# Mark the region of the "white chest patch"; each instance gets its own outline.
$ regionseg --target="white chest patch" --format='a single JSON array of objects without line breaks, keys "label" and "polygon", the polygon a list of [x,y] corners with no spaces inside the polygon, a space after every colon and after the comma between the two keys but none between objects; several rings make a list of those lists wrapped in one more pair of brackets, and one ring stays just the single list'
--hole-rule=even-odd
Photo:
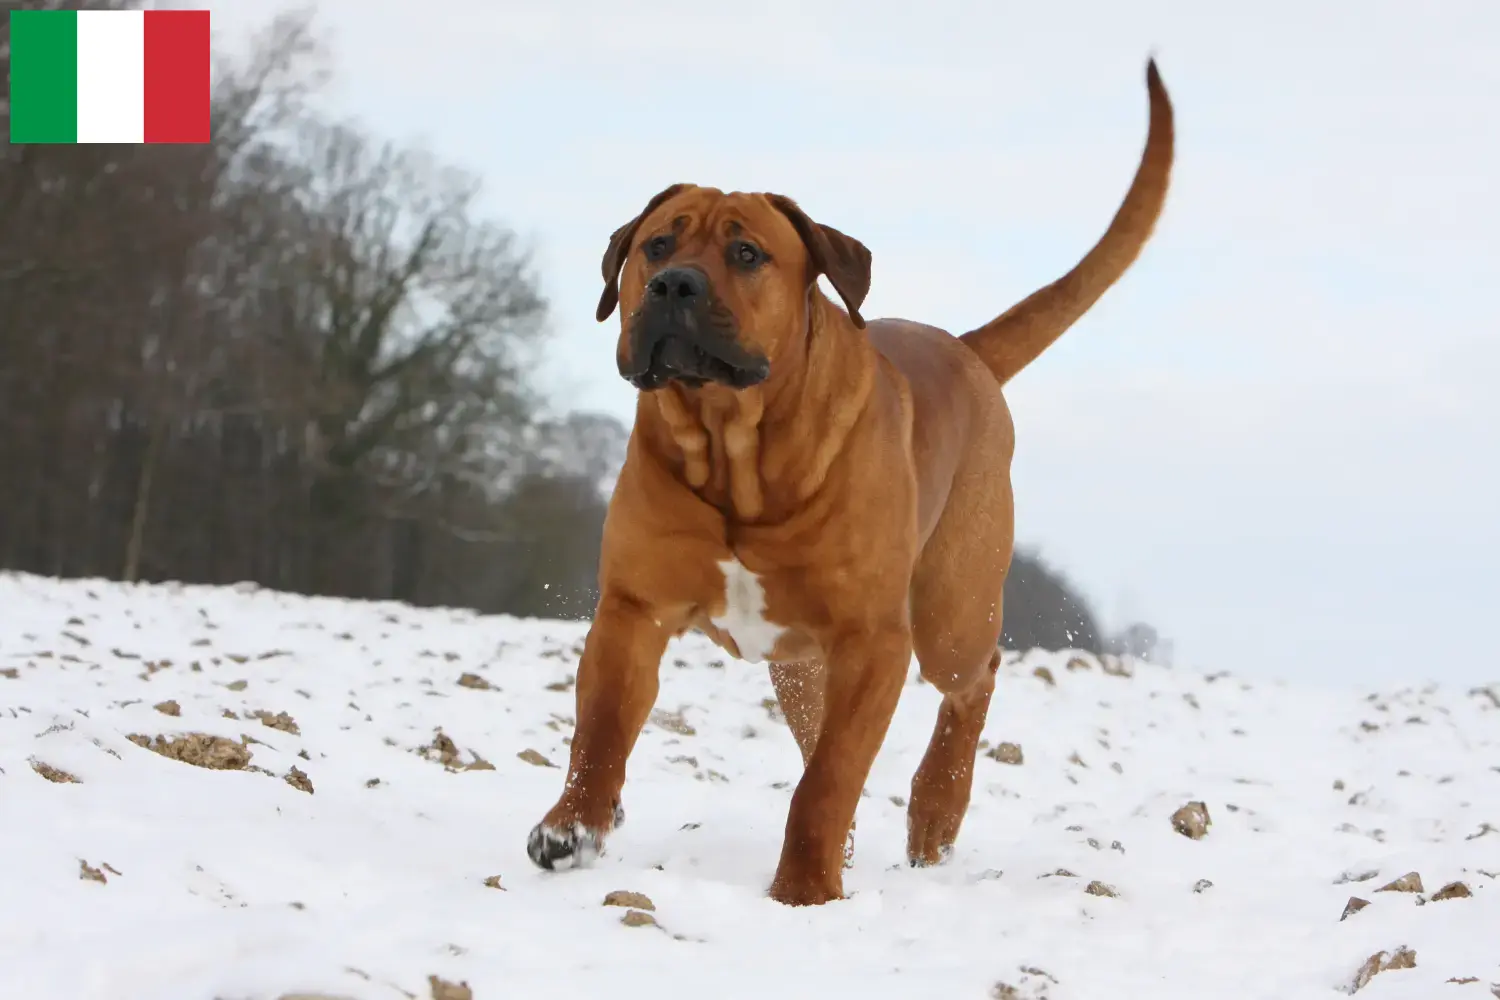
[{"label": "white chest patch", "polygon": [[730,559],[718,564],[725,577],[725,609],[723,613],[710,619],[713,625],[730,636],[738,647],[741,659],[751,662],[763,662],[772,651],[784,628],[765,620],[765,593],[758,577],[746,569],[738,560]]}]

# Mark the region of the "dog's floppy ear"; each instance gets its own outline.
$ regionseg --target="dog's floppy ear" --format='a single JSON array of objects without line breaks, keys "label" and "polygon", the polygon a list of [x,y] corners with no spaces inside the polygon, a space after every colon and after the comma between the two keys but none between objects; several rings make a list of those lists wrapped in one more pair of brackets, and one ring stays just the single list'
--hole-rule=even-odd
[{"label": "dog's floppy ear", "polygon": [[809,278],[814,282],[818,274],[825,274],[842,299],[855,326],[863,330],[865,323],[859,310],[870,289],[872,254],[862,243],[832,227],[813,222],[792,199],[779,195],[768,195],[768,201],[789,219],[806,246],[814,273]]},{"label": "dog's floppy ear", "polygon": [[601,267],[605,285],[596,312],[596,321],[603,322],[612,314],[619,301],[618,279],[636,232],[643,219],[667,200],[691,186],[683,182],[671,186],[655,195],[638,215],[614,231],[604,254]]}]

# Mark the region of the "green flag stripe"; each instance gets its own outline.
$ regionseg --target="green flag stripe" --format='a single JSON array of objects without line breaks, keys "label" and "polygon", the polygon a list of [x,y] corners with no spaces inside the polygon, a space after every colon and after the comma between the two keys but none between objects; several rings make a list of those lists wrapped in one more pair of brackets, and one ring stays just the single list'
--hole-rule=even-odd
[{"label": "green flag stripe", "polygon": [[11,109],[10,142],[15,143],[73,143],[77,141],[78,74],[77,69],[77,14],[73,11],[18,11],[11,11]]}]

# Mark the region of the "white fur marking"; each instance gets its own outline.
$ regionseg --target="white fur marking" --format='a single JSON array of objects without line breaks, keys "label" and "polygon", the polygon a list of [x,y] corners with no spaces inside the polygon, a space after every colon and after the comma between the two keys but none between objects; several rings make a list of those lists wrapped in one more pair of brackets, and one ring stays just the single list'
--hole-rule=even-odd
[{"label": "white fur marking", "polygon": [[763,662],[770,653],[784,630],[765,619],[765,594],[757,576],[749,571],[735,558],[718,563],[725,578],[725,609],[722,615],[710,619],[714,626],[729,635],[737,645],[742,661]]}]

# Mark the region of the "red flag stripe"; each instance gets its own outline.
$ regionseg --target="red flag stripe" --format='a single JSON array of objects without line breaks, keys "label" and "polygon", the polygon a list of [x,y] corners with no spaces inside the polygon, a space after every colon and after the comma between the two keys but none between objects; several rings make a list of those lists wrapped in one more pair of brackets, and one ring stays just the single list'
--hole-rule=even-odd
[{"label": "red flag stripe", "polygon": [[210,91],[211,87],[210,14],[207,10],[152,10],[144,12],[145,30],[144,142],[149,143],[204,143],[210,140]]}]

